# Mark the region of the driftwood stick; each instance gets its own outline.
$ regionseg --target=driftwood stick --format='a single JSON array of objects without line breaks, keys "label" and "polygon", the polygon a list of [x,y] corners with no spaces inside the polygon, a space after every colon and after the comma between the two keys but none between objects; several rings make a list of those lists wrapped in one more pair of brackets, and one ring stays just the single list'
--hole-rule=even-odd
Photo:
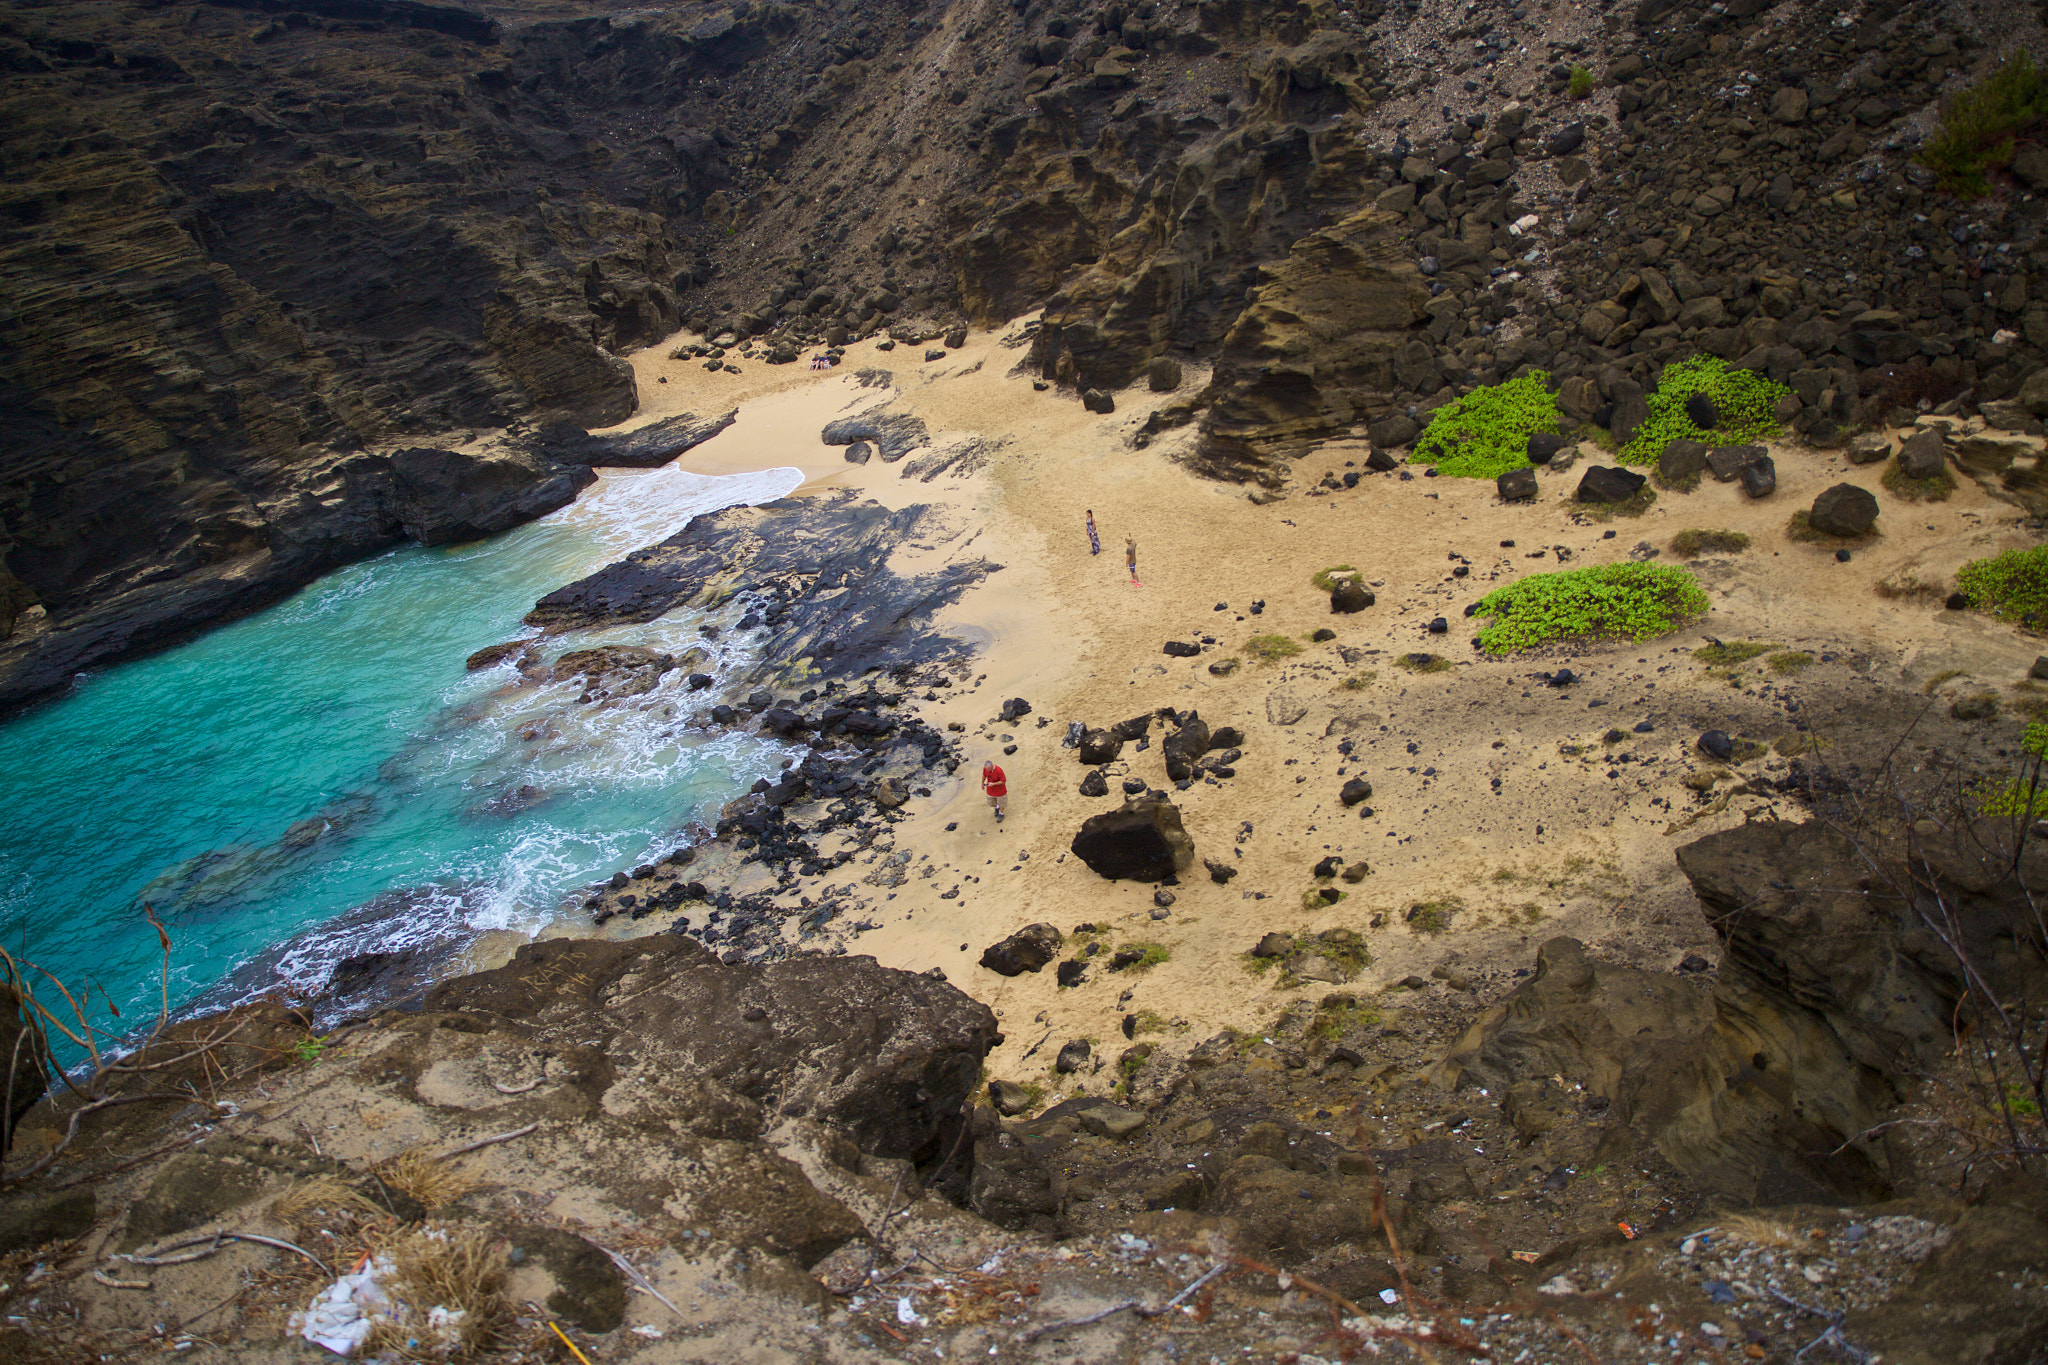
[{"label": "driftwood stick", "polygon": [[496,1092],[510,1096],[527,1093],[537,1088],[541,1085],[544,1078],[538,1077],[522,1085],[508,1086],[493,1079],[490,1083]]},{"label": "driftwood stick", "polygon": [[1144,1308],[1141,1300],[1132,1299],[1111,1306],[1093,1314],[1059,1321],[1041,1326],[1019,1335],[1017,1339],[1020,1344],[1027,1344],[1045,1336],[1072,1328],[1094,1324],[1122,1312]]},{"label": "driftwood stick", "polygon": [[504,1133],[482,1138],[438,1155],[435,1160],[446,1160],[484,1147],[518,1138],[530,1134],[540,1127],[539,1121],[524,1127]]}]

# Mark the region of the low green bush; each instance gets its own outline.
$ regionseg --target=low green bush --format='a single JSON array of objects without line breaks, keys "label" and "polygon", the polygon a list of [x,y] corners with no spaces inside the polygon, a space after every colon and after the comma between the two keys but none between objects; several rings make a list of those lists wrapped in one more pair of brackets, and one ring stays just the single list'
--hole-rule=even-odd
[{"label": "low green bush", "polygon": [[[1775,437],[1781,430],[1773,414],[1778,399],[1791,393],[1789,389],[1754,371],[1732,369],[1720,357],[1701,355],[1667,366],[1647,400],[1650,416],[1617,454],[1624,465],[1653,464],[1672,440],[1688,439],[1714,446],[1740,445]],[[1711,430],[1698,427],[1685,412],[1687,400],[1703,391],[1715,401],[1718,425]]]},{"label": "low green bush", "polygon": [[1957,573],[1957,590],[1969,599],[1972,606],[2030,629],[2048,627],[2048,545],[2010,550],[1991,558],[1973,561],[1963,566]]},{"label": "low green bush", "polygon": [[1529,436],[1540,431],[1557,431],[1561,417],[1543,371],[1532,371],[1526,375],[1475,390],[1437,410],[1415,445],[1410,462],[1435,466],[1441,474],[1459,477],[1494,479],[1511,470],[1528,467],[1527,448]]},{"label": "low green bush", "polygon": [[2048,69],[2038,66],[2027,52],[2018,51],[1995,72],[1949,101],[1936,130],[1925,142],[1917,159],[1936,174],[1939,188],[1961,197],[1980,198],[1993,192],[1985,171],[2009,163],[2015,154],[2016,135],[2048,118]]},{"label": "low green bush", "polygon": [[1691,574],[1680,568],[1648,562],[1629,561],[1531,576],[1492,591],[1478,603],[1477,614],[1490,618],[1478,633],[1483,650],[1491,654],[1503,654],[1565,639],[1590,638],[1638,640],[1673,630],[1683,618],[1706,612],[1711,604]]},{"label": "low green bush", "polygon": [[2044,782],[2043,762],[2048,759],[2048,725],[2036,723],[2028,726],[2022,741],[2018,774],[2002,785],[1990,784],[1979,786],[1973,793],[1980,816],[1994,818],[2015,817],[2033,820],[2048,814],[2048,782]]},{"label": "low green bush", "polygon": [[1595,77],[1584,65],[1574,65],[1569,72],[1568,85],[1568,93],[1573,100],[1583,100],[1590,95],[1595,85]]}]

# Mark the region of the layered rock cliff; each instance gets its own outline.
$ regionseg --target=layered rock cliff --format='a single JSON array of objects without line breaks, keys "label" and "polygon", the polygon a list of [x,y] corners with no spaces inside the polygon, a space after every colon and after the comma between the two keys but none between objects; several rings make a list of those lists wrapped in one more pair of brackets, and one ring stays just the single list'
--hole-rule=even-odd
[{"label": "layered rock cliff", "polygon": [[[254,0],[112,10],[80,0],[17,11],[0,26],[0,62],[9,72],[0,187],[0,399],[11,437],[0,463],[0,704],[51,689],[80,667],[275,596],[328,566],[409,533],[385,474],[361,458],[549,420],[611,423],[636,404],[620,353],[688,326],[768,340],[770,352],[888,328],[920,340],[947,324],[1045,311],[1027,363],[1072,391],[1132,384],[1161,356],[1219,360],[1215,381],[1168,414],[1202,426],[1189,458],[1205,474],[1284,488],[1293,459],[1331,439],[1403,446],[1434,407],[1481,383],[1542,367],[1574,419],[1588,420],[1670,360],[1703,351],[1770,373],[1797,393],[1796,431],[1828,445],[1859,423],[1944,402],[2023,398],[2048,342],[2042,154],[2025,136],[1991,167],[1991,198],[1958,201],[1912,160],[1947,99],[2041,34],[2035,8],[1678,0],[1565,11],[1376,0],[688,3],[652,12],[605,0],[431,6],[400,0]],[[537,465],[503,514],[530,513],[559,471]]]}]

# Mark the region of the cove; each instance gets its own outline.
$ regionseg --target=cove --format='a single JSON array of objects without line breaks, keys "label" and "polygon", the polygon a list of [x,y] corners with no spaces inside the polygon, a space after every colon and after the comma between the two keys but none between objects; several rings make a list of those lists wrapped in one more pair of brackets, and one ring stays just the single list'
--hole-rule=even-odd
[{"label": "cove", "polygon": [[[116,1030],[146,1025],[158,1005],[159,945],[140,908],[147,901],[172,937],[170,1004],[222,1005],[265,989],[311,994],[348,955],[459,943],[486,929],[533,929],[551,917],[565,891],[677,845],[682,828],[778,765],[782,749],[759,739],[686,728],[680,669],[636,706],[578,715],[572,686],[511,689],[504,668],[465,673],[466,656],[492,643],[536,634],[519,620],[539,596],[716,508],[780,498],[803,480],[793,467],[712,478],[672,468],[610,472],[569,507],[492,539],[451,548],[402,547],[335,572],[271,608],[154,655],[83,676],[69,694],[0,725],[0,944],[95,998],[96,1020]],[[550,642],[550,653],[597,643],[701,644],[687,610],[630,630],[579,633]]]}]

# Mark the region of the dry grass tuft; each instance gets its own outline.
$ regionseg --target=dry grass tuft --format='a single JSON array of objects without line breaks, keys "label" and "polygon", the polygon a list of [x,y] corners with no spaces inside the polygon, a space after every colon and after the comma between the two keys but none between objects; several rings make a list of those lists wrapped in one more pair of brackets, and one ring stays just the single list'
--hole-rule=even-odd
[{"label": "dry grass tuft", "polygon": [[384,1287],[401,1308],[394,1320],[381,1324],[371,1340],[372,1353],[386,1350],[404,1359],[435,1360],[475,1357],[503,1339],[513,1322],[515,1311],[503,1293],[508,1261],[505,1245],[489,1231],[471,1228],[452,1229],[431,1226],[401,1238],[384,1250],[394,1267]]},{"label": "dry grass tuft", "polygon": [[442,1208],[478,1188],[478,1182],[465,1169],[450,1165],[421,1148],[412,1148],[379,1167],[377,1173],[387,1186],[416,1200],[427,1209]]},{"label": "dry grass tuft", "polygon": [[1692,558],[1704,553],[1721,552],[1740,552],[1748,549],[1751,543],[1748,534],[1734,531],[1707,529],[1688,529],[1671,538],[1670,549],[1681,558]]},{"label": "dry grass tuft", "polygon": [[307,1216],[317,1211],[332,1215],[348,1214],[364,1218],[382,1216],[386,1211],[364,1195],[332,1176],[320,1176],[299,1183],[276,1200],[271,1209],[279,1219],[296,1226],[307,1221]]},{"label": "dry grass tuft", "polygon": [[1733,1239],[1757,1246],[1781,1249],[1797,1249],[1809,1246],[1808,1240],[1791,1227],[1764,1217],[1738,1214],[1721,1220],[1719,1230]]}]

